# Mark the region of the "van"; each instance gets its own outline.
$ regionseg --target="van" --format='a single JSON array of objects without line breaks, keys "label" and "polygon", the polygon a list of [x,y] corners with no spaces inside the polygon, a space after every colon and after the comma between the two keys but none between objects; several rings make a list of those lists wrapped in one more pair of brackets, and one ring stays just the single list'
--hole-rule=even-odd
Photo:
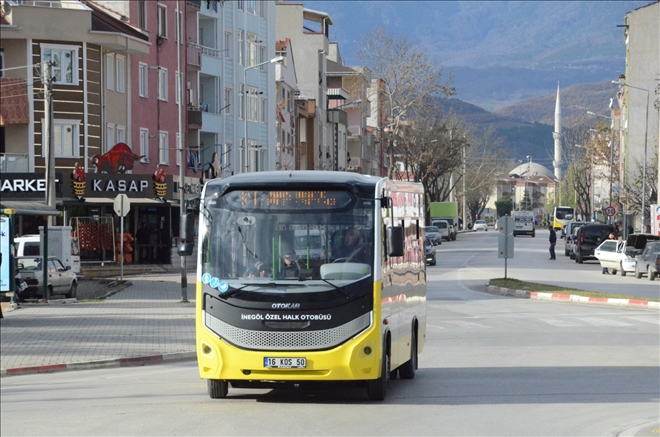
[{"label": "van", "polygon": [[451,240],[451,236],[450,231],[449,222],[445,220],[432,220],[432,225],[438,227],[441,239],[445,239],[445,240],[449,241]]},{"label": "van", "polygon": [[581,226],[578,230],[574,244],[575,260],[576,262],[581,264],[584,260],[591,259],[595,259],[595,250],[607,237],[612,232],[616,233],[616,229],[614,225],[604,224],[597,224],[591,223]]},{"label": "van", "polygon": [[530,235],[535,238],[534,215],[532,211],[514,211],[513,215],[515,226],[514,225],[513,236],[515,237],[518,235]]},{"label": "van", "polygon": [[24,235],[26,236],[16,237],[14,241],[16,248],[16,257],[29,256],[40,256],[41,244],[39,235]]}]

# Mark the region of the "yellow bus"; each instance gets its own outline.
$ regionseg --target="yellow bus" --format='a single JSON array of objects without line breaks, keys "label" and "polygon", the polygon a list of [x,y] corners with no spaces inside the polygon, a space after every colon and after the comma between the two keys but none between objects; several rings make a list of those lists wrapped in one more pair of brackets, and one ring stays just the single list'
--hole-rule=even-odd
[{"label": "yellow bus", "polygon": [[209,397],[225,398],[230,388],[284,387],[311,382],[355,381],[366,387],[367,396],[373,400],[385,400],[389,378],[414,379],[426,335],[426,281],[424,217],[424,191],[420,184],[343,172],[307,171],[246,173],[206,182],[200,204],[198,267],[196,281],[196,347],[200,377],[207,380]]},{"label": "yellow bus", "polygon": [[567,222],[575,220],[575,208],[568,206],[555,206],[553,214],[553,228],[556,230],[560,230]]}]

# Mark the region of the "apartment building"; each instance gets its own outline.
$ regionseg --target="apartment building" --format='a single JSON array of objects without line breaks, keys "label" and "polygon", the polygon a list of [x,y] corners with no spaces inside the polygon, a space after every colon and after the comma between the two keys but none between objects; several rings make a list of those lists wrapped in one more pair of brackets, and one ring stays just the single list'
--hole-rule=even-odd
[{"label": "apartment building", "polygon": [[277,134],[276,157],[276,170],[292,170],[300,168],[300,152],[296,146],[297,130],[297,118],[295,94],[297,87],[297,78],[291,40],[287,39],[282,41],[276,41],[276,55],[283,57],[282,61],[276,65],[276,93],[277,97],[276,110],[276,130]]}]

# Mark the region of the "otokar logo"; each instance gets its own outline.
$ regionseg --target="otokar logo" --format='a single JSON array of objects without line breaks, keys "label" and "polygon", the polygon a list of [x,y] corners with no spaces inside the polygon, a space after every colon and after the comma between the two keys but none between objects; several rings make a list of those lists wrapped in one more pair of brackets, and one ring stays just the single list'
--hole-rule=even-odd
[{"label": "otokar logo", "polygon": [[273,309],[299,309],[300,307],[300,303],[273,303],[272,306]]}]

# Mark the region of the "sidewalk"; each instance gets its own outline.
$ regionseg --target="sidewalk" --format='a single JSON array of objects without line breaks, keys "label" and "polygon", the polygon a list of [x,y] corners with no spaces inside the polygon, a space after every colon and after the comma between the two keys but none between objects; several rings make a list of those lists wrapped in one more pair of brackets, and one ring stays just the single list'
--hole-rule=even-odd
[{"label": "sidewalk", "polygon": [[179,359],[195,359],[195,324],[194,283],[188,282],[188,303],[181,303],[180,275],[176,273],[160,273],[128,277],[133,285],[101,302],[66,304],[24,304],[20,309],[6,312],[1,322],[0,339],[1,376],[15,374],[101,367],[113,367]]}]

